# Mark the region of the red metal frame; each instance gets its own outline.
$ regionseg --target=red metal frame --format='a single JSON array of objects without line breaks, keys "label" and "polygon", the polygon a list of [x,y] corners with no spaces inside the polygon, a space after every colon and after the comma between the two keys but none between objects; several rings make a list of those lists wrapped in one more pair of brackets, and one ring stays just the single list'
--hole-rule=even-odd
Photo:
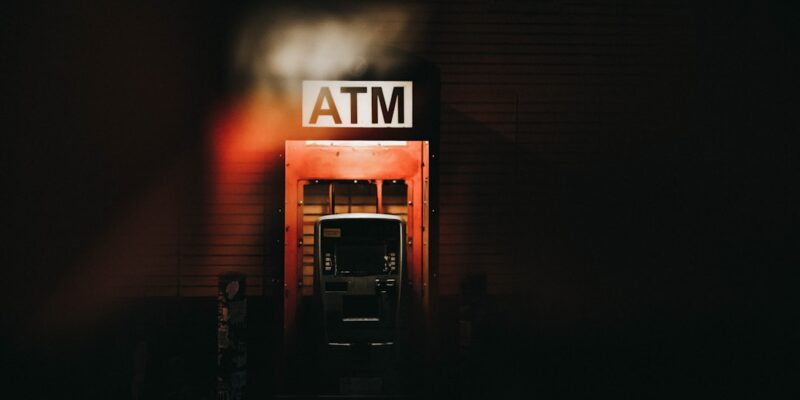
[{"label": "red metal frame", "polygon": [[407,267],[414,295],[419,299],[426,313],[428,308],[429,287],[428,250],[428,233],[426,227],[429,221],[427,199],[429,171],[427,160],[429,152],[427,141],[408,141],[403,145],[360,144],[351,146],[344,142],[338,142],[334,145],[303,141],[286,141],[285,188],[284,265],[284,338],[291,340],[297,315],[297,309],[301,294],[302,275],[300,259],[302,232],[302,203],[301,198],[302,182],[313,180],[404,180],[408,186],[408,200],[407,235],[409,240],[407,250]]}]

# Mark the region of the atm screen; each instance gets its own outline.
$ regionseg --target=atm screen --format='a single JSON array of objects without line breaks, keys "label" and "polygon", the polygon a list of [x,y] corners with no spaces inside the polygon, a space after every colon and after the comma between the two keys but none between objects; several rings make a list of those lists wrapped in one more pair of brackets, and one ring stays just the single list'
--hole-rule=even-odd
[{"label": "atm screen", "polygon": [[386,244],[382,243],[368,243],[363,244],[340,244],[336,246],[336,275],[355,275],[359,276],[368,275],[375,275],[384,273],[385,267]]}]

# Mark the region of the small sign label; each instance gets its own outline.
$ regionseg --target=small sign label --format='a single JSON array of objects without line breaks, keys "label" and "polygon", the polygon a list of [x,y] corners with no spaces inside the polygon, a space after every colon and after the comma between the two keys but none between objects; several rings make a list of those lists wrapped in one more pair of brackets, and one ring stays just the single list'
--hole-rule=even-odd
[{"label": "small sign label", "polygon": [[302,108],[302,127],[369,128],[379,127],[390,128],[413,128],[412,91],[412,81],[303,81]]},{"label": "small sign label", "polygon": [[337,238],[341,237],[341,229],[339,228],[327,228],[323,229],[323,237],[330,237]]}]

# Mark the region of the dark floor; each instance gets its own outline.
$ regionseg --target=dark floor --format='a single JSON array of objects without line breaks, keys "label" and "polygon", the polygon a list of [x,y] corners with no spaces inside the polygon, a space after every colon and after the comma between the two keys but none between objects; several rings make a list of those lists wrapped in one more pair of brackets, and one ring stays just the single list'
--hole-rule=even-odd
[{"label": "dark floor", "polygon": [[[470,318],[455,298],[441,302],[437,341],[431,341],[428,352],[405,349],[399,356],[401,366],[386,374],[357,372],[349,382],[339,381],[338,389],[360,394],[375,391],[376,382],[386,382],[379,394],[421,398],[586,398],[600,394],[620,398],[656,398],[708,396],[716,398],[751,398],[790,393],[793,372],[798,360],[782,344],[770,332],[792,333],[790,327],[773,326],[781,319],[720,312],[683,318],[657,317],[596,323],[559,323],[521,319],[507,300],[483,299]],[[134,350],[145,342],[148,361],[140,389],[142,399],[215,399],[216,353],[216,307],[214,299],[152,299],[121,303],[115,318],[101,329],[78,338],[34,339],[16,348],[7,360],[18,360],[10,366],[13,391],[25,394],[21,398],[47,398],[130,399],[134,383]],[[305,369],[296,365],[316,360],[296,359],[293,368],[282,370],[274,314],[274,305],[261,298],[250,298],[248,310],[248,375],[247,398],[337,395],[336,380],[318,379],[321,365],[331,369],[329,360],[317,360],[316,366]],[[459,333],[459,319],[472,325],[472,339],[467,343]],[[362,365],[367,365],[367,356],[361,357]]]}]

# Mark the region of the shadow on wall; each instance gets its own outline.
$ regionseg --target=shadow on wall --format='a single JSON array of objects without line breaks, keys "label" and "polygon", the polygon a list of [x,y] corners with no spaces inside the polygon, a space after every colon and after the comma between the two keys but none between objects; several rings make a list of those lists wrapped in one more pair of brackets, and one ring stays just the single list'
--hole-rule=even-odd
[{"label": "shadow on wall", "polygon": [[[592,289],[581,276],[584,262],[576,250],[575,235],[569,228],[566,198],[572,172],[569,166],[561,165],[516,142],[517,133],[499,132],[453,107],[445,106],[439,170],[440,191],[439,240],[440,308],[438,318],[441,336],[438,380],[453,384],[437,385],[439,396],[453,396],[452,389],[465,398],[483,398],[500,395],[527,396],[533,384],[546,388],[562,388],[546,376],[542,358],[534,353],[543,351],[544,341],[562,335],[572,336],[581,331],[586,299]],[[453,127],[469,126],[469,135],[461,135]],[[534,371],[533,381],[520,371]]]},{"label": "shadow on wall", "polygon": [[[735,209],[736,198],[725,198],[740,191],[730,184],[736,181],[735,173],[708,170],[708,142],[702,131],[690,140],[686,134],[687,110],[648,109],[663,90],[684,90],[655,87],[639,103],[628,106],[647,118],[626,117],[612,128],[602,127],[600,145],[588,151],[558,155],[516,142],[522,132],[502,133],[451,107],[442,111],[452,126],[469,126],[470,135],[461,136],[443,123],[440,165],[440,265],[442,354],[439,360],[440,381],[449,382],[467,398],[506,395],[586,396],[599,390],[605,393],[681,393],[686,390],[735,394],[741,389],[759,393],[775,365],[725,360],[750,360],[758,354],[755,343],[770,334],[753,328],[767,316],[757,315],[751,294],[743,292],[737,280],[747,274],[746,266],[763,245],[742,239],[749,237],[755,210],[742,214],[749,224],[740,226],[713,209]],[[741,239],[739,248],[729,248],[724,237]],[[680,114],[674,119],[665,118],[665,113]],[[667,121],[657,126],[647,121]],[[730,251],[746,258],[734,258]],[[661,135],[642,135],[654,131]]]}]

